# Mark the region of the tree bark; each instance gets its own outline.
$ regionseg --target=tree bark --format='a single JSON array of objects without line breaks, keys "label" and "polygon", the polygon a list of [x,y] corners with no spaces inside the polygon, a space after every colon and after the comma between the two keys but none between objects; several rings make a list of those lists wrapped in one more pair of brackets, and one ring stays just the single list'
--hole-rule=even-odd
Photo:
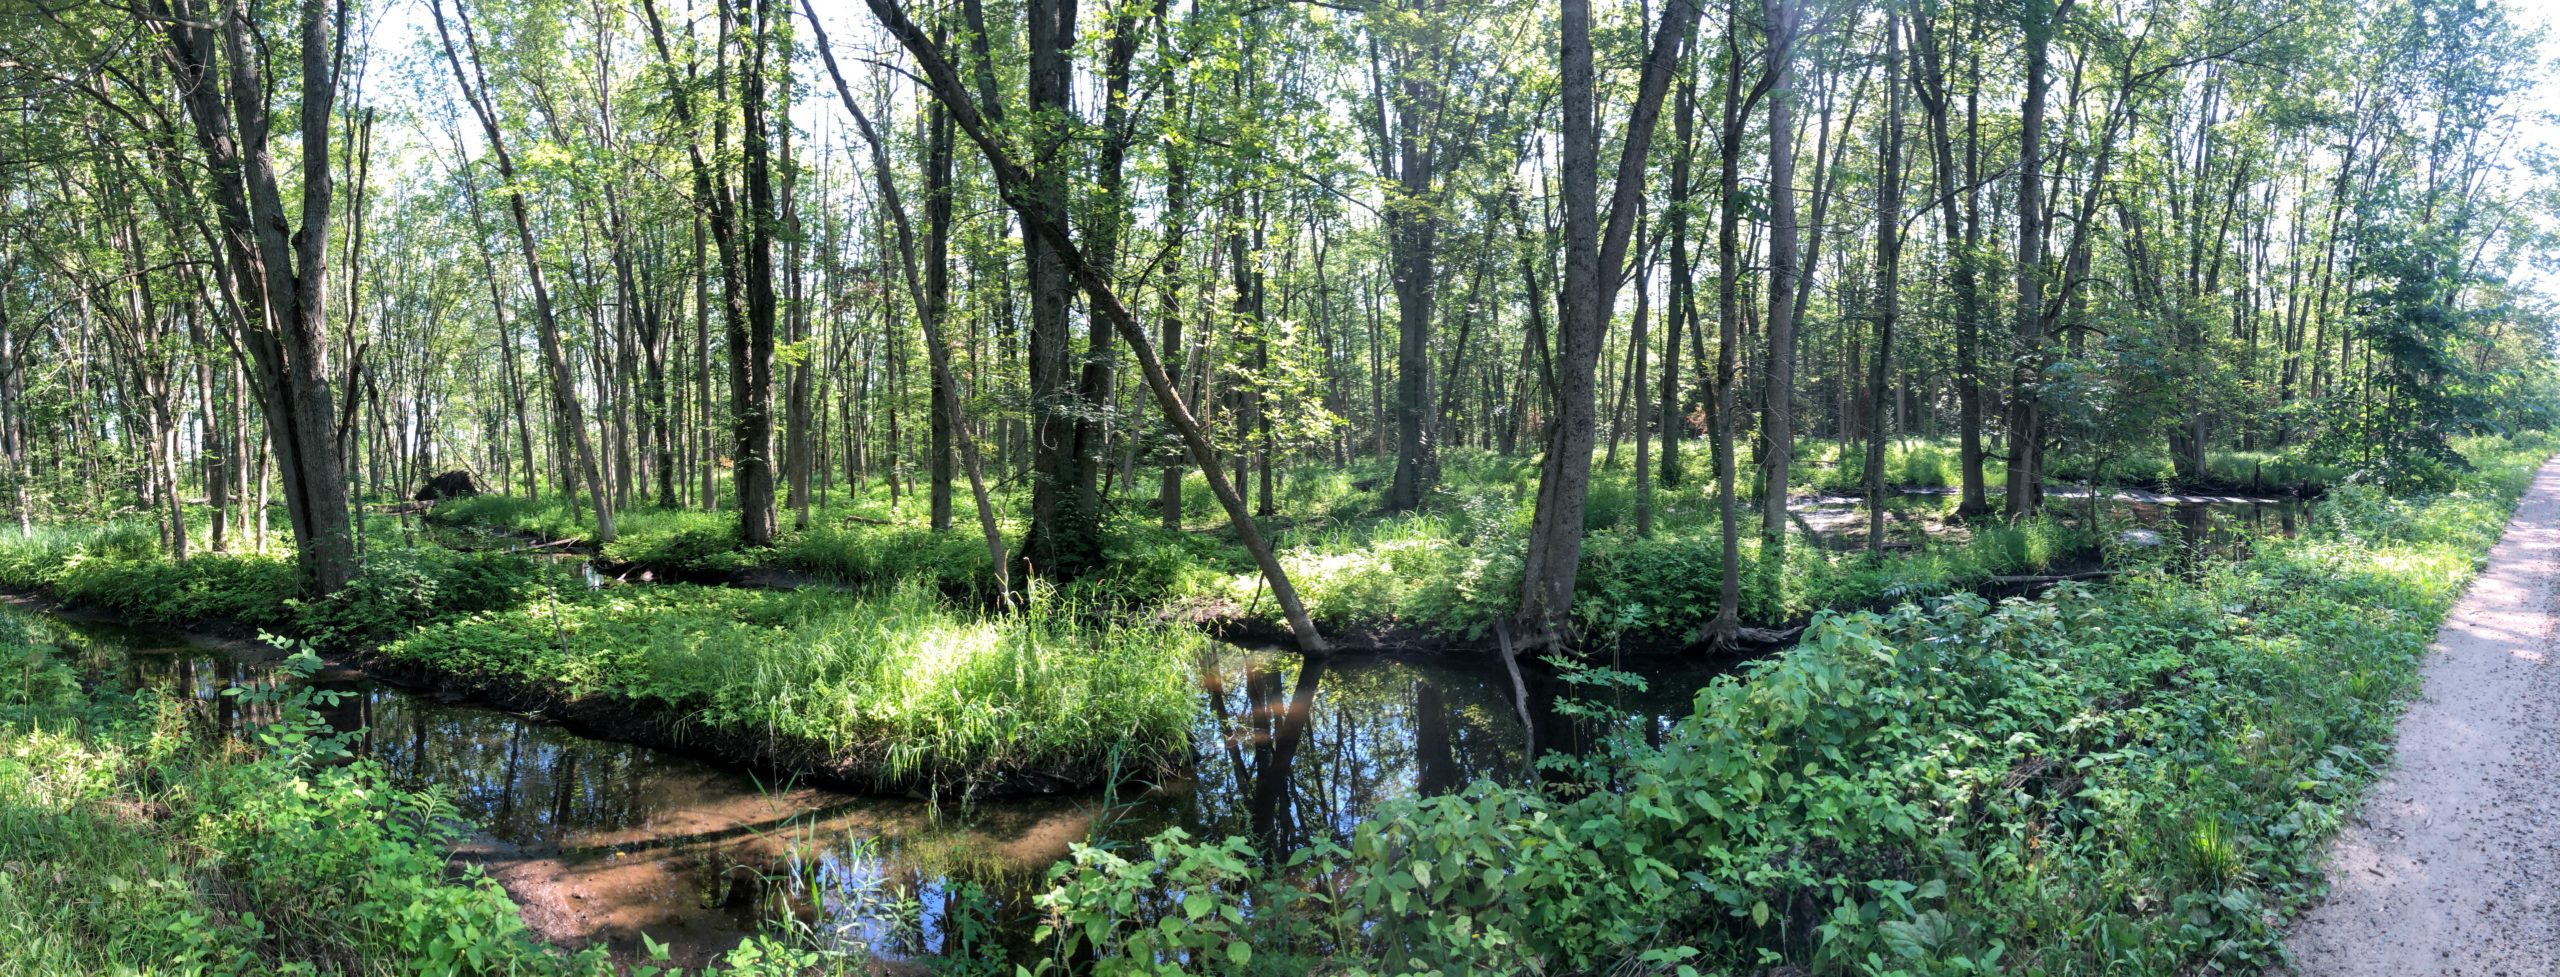
[{"label": "tree bark", "polygon": [[977,145],[993,173],[999,193],[1024,224],[1026,232],[1049,242],[1086,294],[1093,309],[1108,318],[1138,360],[1147,385],[1219,499],[1246,550],[1252,555],[1289,623],[1301,652],[1321,655],[1328,650],[1270,546],[1218,464],[1216,452],[1129,312],[1110,284],[1077,250],[1063,221],[1051,218],[1038,197],[1036,175],[1019,164],[987,125],[953,67],[935,44],[911,21],[896,0],[866,0],[870,9],[922,66],[933,91],[953,113],[955,123]]},{"label": "tree bark", "polygon": [[1566,259],[1562,285],[1557,381],[1558,414],[1551,426],[1524,568],[1520,616],[1535,641],[1558,642],[1568,638],[1584,530],[1583,519],[1596,433],[1595,372],[1605,323],[1640,203],[1646,158],[1663,98],[1675,73],[1681,49],[1699,10],[1686,0],[1674,0],[1646,58],[1636,103],[1631,110],[1606,229],[1601,228],[1596,199],[1599,142],[1595,114],[1589,0],[1562,0],[1561,55],[1563,78],[1563,183]]},{"label": "tree bark", "polygon": [[[1037,233],[1024,234],[1030,309],[1029,343],[1032,461],[1032,512],[1020,554],[1034,572],[1070,579],[1100,564],[1099,515],[1082,489],[1098,460],[1077,437],[1077,426],[1095,405],[1085,402],[1073,371],[1068,307],[1073,284],[1057,245]],[[1077,18],[1077,0],[1027,0],[1029,62],[1025,83],[1034,159],[1055,160],[1066,142]],[[1029,200],[1037,214],[1024,215],[1024,223],[1067,223],[1066,166],[1055,164],[1036,170]]]},{"label": "tree bark", "polygon": [[1890,381],[1893,344],[1900,306],[1899,283],[1903,197],[1901,152],[1904,132],[1902,116],[1901,21],[1898,9],[1888,8],[1886,23],[1886,85],[1883,124],[1879,144],[1876,273],[1877,296],[1874,327],[1874,339],[1867,398],[1875,417],[1868,434],[1865,466],[1868,519],[1868,552],[1879,559],[1883,553],[1888,499],[1884,468],[1888,426],[1884,412],[1884,398]]},{"label": "tree bark", "polygon": [[323,0],[304,0],[299,13],[301,202],[298,228],[289,222],[273,165],[264,46],[246,0],[228,0],[216,11],[194,0],[155,0],[154,9],[163,26],[176,82],[209,172],[242,345],[248,350],[274,456],[279,459],[301,574],[309,589],[324,594],[340,589],[356,570],[340,461],[333,442],[333,397],[325,358],[326,282],[325,256],[333,195],[327,130],[336,92],[337,53],[345,33],[346,9]]},{"label": "tree bark", "polygon": [[[456,5],[471,63],[469,74],[447,28],[442,0],[431,0],[430,9],[455,79],[484,129],[491,153],[506,184],[509,208],[535,300],[539,345],[552,382],[553,400],[562,424],[574,445],[577,478],[588,485],[596,517],[595,541],[602,544],[616,538],[609,488],[604,484],[563,346],[524,197],[516,185],[515,170],[487,90],[467,13]],[[566,488],[574,497],[575,480]]]}]

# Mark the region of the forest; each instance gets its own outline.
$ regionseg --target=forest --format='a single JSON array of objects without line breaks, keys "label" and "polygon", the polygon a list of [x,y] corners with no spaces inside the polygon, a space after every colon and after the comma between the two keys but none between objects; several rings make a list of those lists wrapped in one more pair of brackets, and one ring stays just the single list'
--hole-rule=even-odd
[{"label": "forest", "polygon": [[2560,416],[2560,183],[2544,11],[2513,0],[0,0],[0,511],[0,860],[0,974],[1978,974],[2419,973],[2320,969],[2295,935],[2333,892],[2330,853],[2393,766],[2402,711],[2436,687],[2429,643],[2464,624],[2536,514]]}]

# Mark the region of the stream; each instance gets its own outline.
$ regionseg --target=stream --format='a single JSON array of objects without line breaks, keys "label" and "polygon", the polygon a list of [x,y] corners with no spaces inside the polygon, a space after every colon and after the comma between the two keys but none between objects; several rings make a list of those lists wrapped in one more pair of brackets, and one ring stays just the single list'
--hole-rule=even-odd
[{"label": "stream", "polygon": [[[958,927],[979,927],[1018,955],[1030,953],[1039,913],[1030,902],[1074,843],[1132,843],[1174,826],[1201,838],[1245,834],[1286,851],[1319,837],[1342,841],[1386,799],[1455,789],[1480,776],[1513,781],[1525,772],[1533,750],[1585,748],[1590,737],[1553,708],[1566,689],[1538,668],[1527,672],[1532,723],[1524,727],[1509,675],[1497,662],[1345,655],[1310,666],[1291,653],[1213,644],[1200,671],[1192,779],[1158,788],[941,804],[772,783],[683,755],[580,736],[552,722],[410,691],[337,666],[322,671],[313,684],[348,693],[326,713],[335,728],[360,731],[352,747],[409,785],[441,789],[479,830],[456,858],[479,864],[516,894],[537,932],[564,942],[602,941],[624,959],[642,959],[641,934],[673,948],[681,965],[710,960],[762,924],[793,925],[826,944],[895,961],[939,953]],[[268,718],[220,690],[272,680],[276,653],[262,645],[7,608],[0,613],[31,614],[100,679],[187,692],[223,730]],[[1648,679],[1648,691],[1603,693],[1622,711],[1666,725],[1720,668],[1707,662],[1662,659],[1628,666]]]},{"label": "stream", "polygon": [[[1694,691],[1736,663],[1650,657],[1623,665],[1646,681],[1644,690],[1577,691],[1543,668],[1526,669],[1525,703],[1500,662],[1464,657],[1347,655],[1312,664],[1291,653],[1212,643],[1198,670],[1191,778],[1155,788],[943,804],[774,783],[678,754],[580,736],[551,721],[409,691],[336,666],[313,682],[348,693],[327,715],[337,729],[357,731],[354,747],[408,785],[443,791],[477,830],[455,859],[477,864],[513,892],[537,933],[561,943],[604,943],[622,960],[643,960],[642,936],[670,947],[678,965],[699,966],[762,926],[788,927],[821,944],[895,963],[940,954],[962,939],[994,940],[1018,960],[1033,955],[1040,913],[1032,901],[1075,843],[1130,844],[1176,826],[1198,839],[1240,834],[1280,852],[1323,838],[1346,842],[1354,828],[1392,798],[1453,791],[1480,777],[1517,781],[1541,752],[1588,750],[1595,731],[1557,711],[1558,699],[1585,694],[1655,732],[1688,712]],[[0,612],[33,616],[99,680],[185,691],[226,731],[261,718],[221,689],[272,680],[276,652],[258,643],[128,627],[13,606]],[[2165,505],[2134,513],[2149,523],[2174,516],[2190,545],[2298,527],[2293,507],[2254,502]]]}]

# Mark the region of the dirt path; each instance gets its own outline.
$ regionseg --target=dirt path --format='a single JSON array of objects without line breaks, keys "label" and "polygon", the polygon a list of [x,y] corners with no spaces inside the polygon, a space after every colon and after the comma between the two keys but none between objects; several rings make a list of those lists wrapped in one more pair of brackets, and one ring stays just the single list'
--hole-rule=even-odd
[{"label": "dirt path", "polygon": [[2288,935],[2298,973],[2307,977],[2458,975],[2537,977],[2560,974],[2560,668],[2560,509],[2560,460],[2541,469],[2484,570],[2445,622],[2423,670],[2423,697],[2411,705],[2399,729],[2396,768],[2375,786],[2337,841],[2329,869],[2333,892]]}]

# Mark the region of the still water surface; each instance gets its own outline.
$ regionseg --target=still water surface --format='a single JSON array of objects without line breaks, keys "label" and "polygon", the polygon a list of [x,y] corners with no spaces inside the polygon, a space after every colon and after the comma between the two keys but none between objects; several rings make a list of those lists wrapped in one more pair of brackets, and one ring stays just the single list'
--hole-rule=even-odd
[{"label": "still water surface", "polygon": [[[349,693],[329,715],[336,728],[357,731],[356,749],[409,785],[443,791],[480,831],[460,854],[516,891],[536,929],[553,939],[601,942],[635,959],[644,934],[696,965],[761,927],[789,927],[842,950],[901,960],[948,952],[966,934],[1030,955],[1040,915],[1032,900],[1075,843],[1129,844],[1176,826],[1197,838],[1241,835],[1279,853],[1323,837],[1342,842],[1387,799],[1455,790],[1480,777],[1512,782],[1526,774],[1536,753],[1589,749],[1597,731],[1556,711],[1560,697],[1591,695],[1641,729],[1659,730],[1687,711],[1695,691],[1731,665],[1655,658],[1628,665],[1646,688],[1592,693],[1563,684],[1542,667],[1525,670],[1525,700],[1501,664],[1462,658],[1343,656],[1316,665],[1285,653],[1212,644],[1199,667],[1190,777],[1177,783],[1080,794],[953,803],[851,794],[769,781],[676,753],[584,737],[542,716],[503,712],[404,690],[339,667],[321,673],[315,684]],[[47,627],[104,678],[186,692],[224,729],[260,720],[222,688],[272,681],[273,651],[255,644],[52,617]],[[2296,529],[2291,506],[2171,504],[2132,513],[2153,526],[2174,520],[2188,543],[2224,546],[2249,534]]]}]

